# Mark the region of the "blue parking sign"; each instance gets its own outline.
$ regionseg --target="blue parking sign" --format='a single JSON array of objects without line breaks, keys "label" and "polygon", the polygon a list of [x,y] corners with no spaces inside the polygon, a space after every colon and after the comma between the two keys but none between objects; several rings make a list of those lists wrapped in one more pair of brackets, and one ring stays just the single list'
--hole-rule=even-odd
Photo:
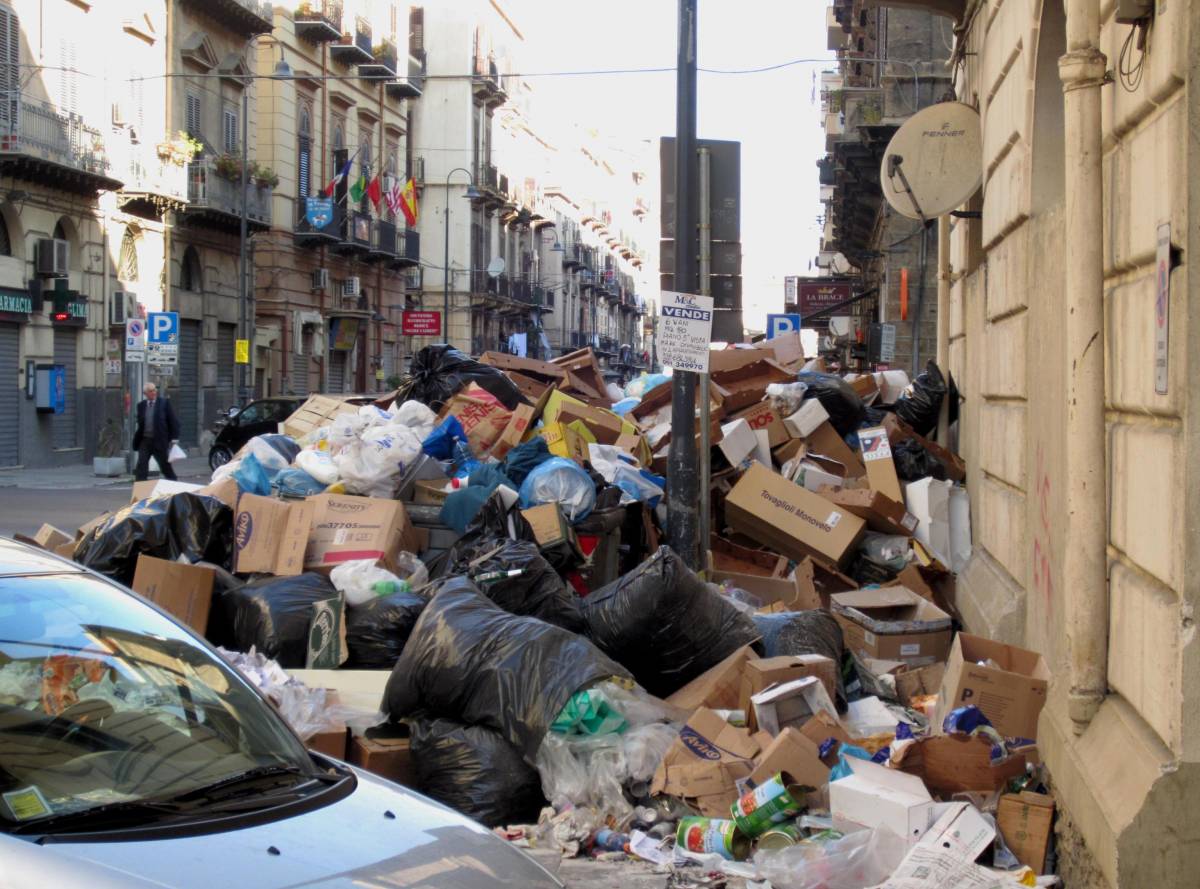
[{"label": "blue parking sign", "polygon": [[177,312],[152,312],[147,314],[146,322],[147,338],[148,343],[163,344],[179,344],[179,316]]},{"label": "blue parking sign", "polygon": [[801,315],[797,313],[791,314],[767,314],[767,329],[766,334],[768,339],[789,333],[798,333],[801,329]]}]

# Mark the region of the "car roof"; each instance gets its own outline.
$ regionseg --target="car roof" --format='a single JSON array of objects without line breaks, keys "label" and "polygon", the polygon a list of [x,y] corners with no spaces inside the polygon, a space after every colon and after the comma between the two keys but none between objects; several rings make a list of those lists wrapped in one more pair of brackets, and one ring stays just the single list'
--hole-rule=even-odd
[{"label": "car roof", "polygon": [[82,569],[77,565],[38,547],[0,536],[0,577],[42,574],[81,573]]}]

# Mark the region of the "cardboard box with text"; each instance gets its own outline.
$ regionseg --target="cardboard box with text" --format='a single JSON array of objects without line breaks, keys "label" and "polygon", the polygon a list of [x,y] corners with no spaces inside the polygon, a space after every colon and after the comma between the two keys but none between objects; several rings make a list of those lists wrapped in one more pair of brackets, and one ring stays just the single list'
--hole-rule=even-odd
[{"label": "cardboard box with text", "polygon": [[949,653],[953,631],[951,617],[935,605],[904,587],[896,586],[858,590],[831,595],[831,607],[834,617],[843,629],[846,647],[875,659],[903,661],[911,665],[918,666],[945,660]]},{"label": "cardboard box with text", "polygon": [[234,518],[234,572],[243,574],[265,573],[281,576],[294,576],[303,573],[306,550],[311,529],[315,505],[310,501],[287,501],[244,493],[239,499]]},{"label": "cardboard box with text", "polygon": [[959,633],[950,651],[933,726],[938,731],[945,716],[951,709],[968,705],[976,705],[1003,736],[1036,740],[1038,718],[1046,700],[1050,671],[1044,659],[1035,652],[965,633]]}]

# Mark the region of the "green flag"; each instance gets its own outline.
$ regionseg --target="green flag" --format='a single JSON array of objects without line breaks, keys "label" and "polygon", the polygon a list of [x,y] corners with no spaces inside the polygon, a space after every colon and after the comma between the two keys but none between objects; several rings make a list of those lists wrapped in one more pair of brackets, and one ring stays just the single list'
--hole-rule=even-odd
[{"label": "green flag", "polygon": [[360,178],[349,188],[349,197],[353,202],[358,203],[363,200],[367,186],[367,180],[365,174],[360,173]]}]

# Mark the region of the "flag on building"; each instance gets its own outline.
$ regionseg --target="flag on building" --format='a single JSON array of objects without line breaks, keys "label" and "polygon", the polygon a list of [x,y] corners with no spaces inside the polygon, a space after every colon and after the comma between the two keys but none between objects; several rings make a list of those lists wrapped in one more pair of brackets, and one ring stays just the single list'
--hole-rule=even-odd
[{"label": "flag on building", "polygon": [[386,182],[384,193],[384,199],[390,213],[394,216],[401,213],[401,199],[402,189],[398,179],[390,175]]},{"label": "flag on building", "polygon": [[415,184],[414,180],[410,178],[405,184],[400,196],[400,207],[405,217],[408,226],[412,226],[416,225],[418,214],[418,205]]},{"label": "flag on building", "polygon": [[350,188],[348,193],[351,201],[358,203],[362,201],[367,189],[368,183],[365,174],[360,172],[360,176]]},{"label": "flag on building", "polygon": [[366,194],[371,201],[375,209],[376,213],[379,213],[382,200],[382,183],[378,173],[371,181],[367,187]]},{"label": "flag on building", "polygon": [[338,185],[347,178],[350,172],[354,157],[349,157],[344,165],[322,191],[321,194],[326,197],[332,197]]}]

